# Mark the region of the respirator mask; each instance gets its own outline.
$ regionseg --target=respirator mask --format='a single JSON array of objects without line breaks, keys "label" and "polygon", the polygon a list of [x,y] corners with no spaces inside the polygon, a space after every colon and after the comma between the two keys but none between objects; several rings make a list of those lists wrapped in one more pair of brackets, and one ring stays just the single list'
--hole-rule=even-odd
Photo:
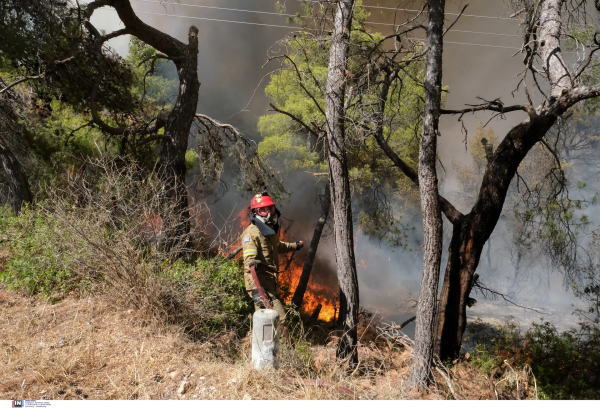
[{"label": "respirator mask", "polygon": [[256,215],[266,224],[271,227],[275,226],[278,222],[279,217],[280,213],[273,204],[272,206],[264,207],[256,209]]}]

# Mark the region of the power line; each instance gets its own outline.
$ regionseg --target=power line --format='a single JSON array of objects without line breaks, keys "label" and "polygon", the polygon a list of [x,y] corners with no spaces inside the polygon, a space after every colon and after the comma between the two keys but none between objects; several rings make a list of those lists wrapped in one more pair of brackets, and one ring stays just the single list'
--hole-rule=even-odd
[{"label": "power line", "polygon": [[[518,21],[517,19],[510,17],[487,16],[479,15],[465,14],[453,13],[446,12],[445,15],[450,15],[466,17],[482,18],[491,19],[508,20],[516,22]],[[390,7],[376,6],[371,6],[361,5],[355,7],[378,9],[401,11],[420,13],[421,12],[428,13],[428,11],[408,9],[402,9]],[[295,1],[300,2],[304,1],[310,3],[322,3],[315,0],[292,0]]]},{"label": "power line", "polygon": [[193,19],[209,21],[222,22],[242,24],[251,25],[263,26],[283,28],[292,29],[309,30],[313,31],[314,30],[300,27],[277,25],[261,23],[248,22],[242,21],[226,20],[210,18],[199,17],[183,16],[167,14],[156,13],[150,12],[136,11],[136,14],[146,14],[164,16],[169,17],[173,17]]},{"label": "power line", "polygon": [[[173,3],[168,6],[183,6],[201,8],[222,10],[227,11],[231,11],[251,13],[272,15],[281,16],[289,16],[293,17],[297,15],[293,14],[288,14],[275,12],[271,12],[250,10],[232,8],[228,8],[212,6],[201,5],[178,3]],[[132,0],[138,2],[154,3],[163,4],[161,1],[155,0]]]},{"label": "power line", "polygon": [[[274,27],[280,28],[295,29],[305,30],[305,28],[288,26],[276,25],[261,23],[247,22],[243,21],[227,20],[208,18],[201,17],[183,16],[157,13],[140,11],[136,11],[137,14],[146,14],[163,16],[170,17],[184,18],[201,20],[210,21],[231,23],[251,25]],[[455,42],[449,41],[444,41],[444,44],[450,44],[467,45],[484,47],[499,48],[515,50],[519,50],[519,47],[511,47],[503,46],[472,43]],[[424,39],[416,38],[409,38],[411,39],[424,41]]]},{"label": "power line", "polygon": [[[452,29],[448,31],[450,32],[463,33],[474,34],[493,35],[497,36],[516,37],[522,38],[521,37],[523,36],[511,34],[496,33],[484,32],[474,31],[460,30]],[[366,21],[362,24],[369,25],[371,24],[376,25],[395,26],[400,26],[400,24],[386,23],[372,22]],[[407,28],[416,28],[413,26],[404,26]]]},{"label": "power line", "polygon": [[[277,25],[270,24],[241,21],[217,19],[211,18],[200,17],[184,16],[140,11],[136,11],[137,14],[143,14],[156,15],[166,17],[186,18],[199,20],[220,22],[240,24],[261,26],[291,29],[308,30],[314,31],[315,30],[300,27]],[[463,45],[483,47],[517,50],[522,49],[519,47],[515,47],[495,45],[475,43],[470,43],[450,41],[444,41],[444,44],[448,44]],[[408,39],[425,41],[425,39],[413,37]],[[101,10],[114,11],[111,9],[101,9]],[[563,52],[563,54],[571,54],[568,52]]]},{"label": "power line", "polygon": [[[271,12],[251,10],[211,6],[188,4],[180,3],[176,3],[171,6],[181,6],[202,8],[226,11],[242,12],[258,14],[262,14],[279,16],[290,17],[295,17],[295,14],[290,14]],[[521,36],[512,34],[494,33],[474,31],[460,30],[452,29],[450,32],[473,34],[492,35],[510,37],[521,37]],[[375,22],[369,22],[367,21],[362,23],[365,24],[391,26],[399,26],[399,24]],[[161,1],[155,0],[134,0],[132,1],[141,2],[161,4]],[[415,28],[411,26],[407,26],[407,28]]]}]

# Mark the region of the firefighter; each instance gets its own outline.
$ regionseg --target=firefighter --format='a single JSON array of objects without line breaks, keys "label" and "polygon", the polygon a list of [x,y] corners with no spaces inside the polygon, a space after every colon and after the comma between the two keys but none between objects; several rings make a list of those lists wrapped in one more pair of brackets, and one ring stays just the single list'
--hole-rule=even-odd
[{"label": "firefighter", "polygon": [[281,215],[268,193],[265,192],[258,194],[252,198],[250,208],[251,212],[250,223],[241,236],[244,264],[244,273],[246,290],[254,302],[256,310],[266,307],[251,272],[251,266],[254,266],[258,282],[271,305],[279,314],[281,323],[285,322],[285,313],[282,302],[277,297],[277,287],[279,259],[279,254],[301,249],[304,245],[304,241],[298,241],[294,243],[280,242],[278,234],[279,229],[278,220]]}]

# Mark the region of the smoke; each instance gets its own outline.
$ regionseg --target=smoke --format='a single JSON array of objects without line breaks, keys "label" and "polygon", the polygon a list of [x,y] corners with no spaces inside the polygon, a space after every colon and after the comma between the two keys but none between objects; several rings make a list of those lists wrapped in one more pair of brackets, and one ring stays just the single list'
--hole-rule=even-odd
[{"label": "smoke", "polygon": [[[201,83],[198,111],[234,125],[256,142],[260,141],[256,128],[258,117],[266,113],[269,100],[265,97],[263,77],[276,67],[276,61],[264,66],[268,48],[290,31],[282,28],[170,17],[138,13],[143,21],[185,42],[189,26],[193,24],[199,28],[199,76]],[[489,100],[500,98],[507,105],[526,102],[522,92],[512,94],[523,66],[521,54],[511,57],[521,45],[521,37],[481,34],[474,32],[519,35],[519,25],[512,20],[479,18],[463,16],[454,27],[455,31],[447,34],[444,49],[443,83],[449,88],[444,104],[449,108],[461,108],[468,103],[477,103],[479,97]],[[500,300],[487,300],[480,295],[474,295],[479,303],[468,311],[469,315],[491,317],[501,320],[512,314],[527,323],[541,316],[568,324],[570,320],[571,304],[577,300],[562,287],[562,275],[552,271],[543,258],[516,271],[511,256],[509,227],[501,220],[491,240],[490,268],[485,248],[478,271],[481,280],[498,291],[511,295],[515,303],[544,310],[545,315],[517,308]],[[368,310],[379,313],[388,321],[402,322],[413,313],[406,300],[417,297],[421,277],[422,253],[419,249],[422,237],[421,218],[403,220],[411,230],[409,249],[405,251],[391,248],[364,235],[356,228],[355,233],[361,305]],[[299,172],[287,176],[284,186],[293,193],[286,201],[277,203],[285,218],[294,221],[287,236],[292,240],[302,240],[309,243],[320,212],[316,196],[317,180],[305,173]],[[452,162],[467,164],[472,161],[457,117],[445,116],[441,120],[439,146],[440,158],[444,166],[442,194],[450,198],[460,189]],[[136,11],[174,15],[285,25],[284,17],[131,1]],[[219,201],[210,208],[217,228],[221,228],[249,203],[249,198],[232,188],[236,170],[226,166],[223,178],[229,187]],[[322,237],[312,278],[337,290],[333,237],[330,232]],[[209,0],[186,0],[185,4],[192,4],[273,12],[275,1]],[[508,17],[511,13],[502,1],[471,0],[465,13],[472,15]],[[502,139],[507,131],[526,117],[524,113],[513,113],[504,120],[494,119],[488,124]],[[491,115],[484,113],[464,116],[464,125],[472,137],[477,125],[490,119]],[[393,11],[373,9],[369,21],[389,23],[394,21]],[[398,0],[365,0],[364,4],[398,8]],[[447,1],[447,11],[457,13],[465,2]],[[420,8],[421,1],[408,1],[399,6],[405,8]],[[110,32],[118,26],[113,20],[103,21],[108,26],[100,26]],[[468,212],[473,203],[456,203],[460,211]],[[373,26],[378,31],[386,33],[389,27]],[[286,4],[292,12],[296,2],[288,0]],[[448,25],[456,16],[447,15]],[[481,44],[486,46],[467,45],[455,43]],[[396,17],[403,18],[407,15],[399,13]],[[590,213],[597,220],[599,215]]]}]

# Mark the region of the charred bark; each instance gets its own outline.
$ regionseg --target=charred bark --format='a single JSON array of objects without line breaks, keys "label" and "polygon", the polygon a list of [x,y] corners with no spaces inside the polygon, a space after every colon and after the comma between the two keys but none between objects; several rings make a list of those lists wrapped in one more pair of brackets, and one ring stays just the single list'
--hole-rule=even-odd
[{"label": "charred bark", "polygon": [[313,235],[305,261],[298,285],[292,298],[291,305],[297,308],[300,308],[307,288],[321,236],[329,214],[331,205],[331,200],[329,184],[327,184],[323,195],[321,198],[321,214],[314,231]]},{"label": "charred bark", "polygon": [[326,113],[330,185],[334,222],[335,244],[335,252],[340,290],[340,316],[339,321],[342,325],[343,334],[340,338],[340,343],[337,354],[338,358],[349,358],[351,365],[358,364],[357,345],[357,334],[359,299],[359,294],[353,240],[353,227],[350,189],[346,153],[344,99],[345,101],[346,78],[345,74],[347,66],[351,26],[354,4],[354,0],[339,0],[337,4],[331,43],[326,90]]},{"label": "charred bark", "polygon": [[[545,74],[551,86],[551,94],[537,109],[530,105],[505,106],[499,101],[488,102],[461,110],[442,110],[443,114],[463,114],[478,111],[488,111],[500,113],[519,111],[526,112],[529,117],[509,131],[495,151],[486,152],[488,162],[477,200],[470,213],[462,215],[444,197],[437,195],[441,209],[454,227],[449,249],[449,255],[436,320],[434,353],[443,361],[456,357],[459,352],[467,320],[466,313],[475,273],[484,247],[499,220],[509,186],[520,164],[534,145],[542,140],[546,133],[569,108],[581,101],[600,96],[600,84],[573,87],[573,75],[569,73],[561,55],[560,46],[563,0],[544,0],[541,5],[540,21],[535,27],[540,27],[538,40]],[[419,184],[416,171],[405,163],[389,146],[381,134],[374,132],[375,139],[392,162],[415,184]],[[582,70],[575,77],[581,76]]]},{"label": "charred bark", "polygon": [[27,176],[24,170],[18,160],[14,155],[7,144],[0,137],[0,161],[6,174],[7,174],[13,197],[13,207],[15,214],[19,214],[24,204],[32,202],[33,198],[29,185]]},{"label": "charred bark", "polygon": [[467,304],[472,287],[473,276],[478,266],[483,248],[498,222],[510,184],[515,175],[519,165],[529,151],[546,133],[556,121],[558,117],[556,113],[549,113],[529,119],[518,125],[509,132],[494,154],[493,160],[488,163],[477,201],[471,212],[454,224],[447,265],[439,304],[440,304],[436,327],[435,352],[442,361],[455,358],[459,352],[467,320],[466,315]]},{"label": "charred bark", "polygon": [[441,105],[442,74],[443,31],[445,0],[429,0],[429,25],[427,30],[428,46],[425,80],[425,110],[423,120],[423,129],[420,143],[418,177],[423,218],[424,240],[424,254],[422,276],[416,315],[415,344],[409,379],[409,383],[413,386],[421,385],[426,387],[428,385],[433,354],[434,342],[433,330],[436,311],[439,276],[442,252],[443,226],[441,211],[438,198],[438,181],[436,169],[438,128]]},{"label": "charred bark", "polygon": [[319,303],[313,312],[310,319],[311,323],[315,324],[318,320],[319,315],[322,309],[322,304]]},{"label": "charred bark", "polygon": [[528,108],[529,118],[510,130],[489,161],[486,169],[477,201],[471,212],[454,225],[453,235],[450,246],[448,263],[440,300],[440,310],[437,321],[435,351],[442,361],[456,357],[459,353],[462,339],[467,324],[466,309],[473,284],[474,274],[479,262],[483,247],[493,231],[499,219],[510,183],[514,177],[519,165],[534,145],[539,142],[558,119],[565,112],[579,100],[598,96],[598,85],[590,88],[582,87],[571,89],[572,85],[571,77],[562,58],[560,47],[562,20],[561,12],[565,0],[545,0],[542,5],[540,20],[540,39],[543,67],[551,87],[549,98],[536,109]]}]

